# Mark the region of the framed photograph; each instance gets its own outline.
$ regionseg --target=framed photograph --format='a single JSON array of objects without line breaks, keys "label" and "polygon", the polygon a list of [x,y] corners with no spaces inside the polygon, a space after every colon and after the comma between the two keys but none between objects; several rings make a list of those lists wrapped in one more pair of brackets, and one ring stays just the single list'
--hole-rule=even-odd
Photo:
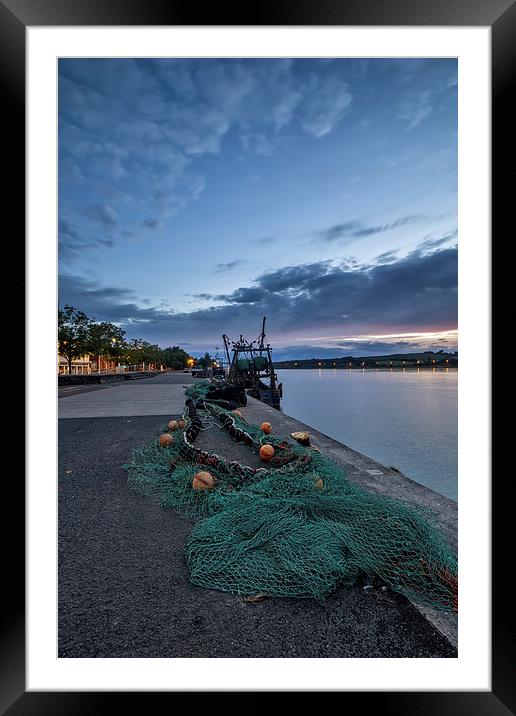
[{"label": "framed photograph", "polygon": [[416,1],[287,8],[285,4],[233,14],[219,8],[196,23],[193,11],[156,2],[77,3],[0,0],[7,134],[27,155],[14,161],[8,200],[27,221],[27,483],[11,485],[19,526],[6,560],[10,586],[2,636],[2,710],[10,714],[102,711],[107,692],[228,691],[343,691],[389,713],[507,714],[515,707],[510,678],[505,569],[491,561],[509,539],[507,509],[491,482],[490,307],[491,228],[509,208],[508,189],[497,173],[511,155],[509,88],[515,69],[516,10],[509,0],[474,8],[457,1],[442,7]]}]

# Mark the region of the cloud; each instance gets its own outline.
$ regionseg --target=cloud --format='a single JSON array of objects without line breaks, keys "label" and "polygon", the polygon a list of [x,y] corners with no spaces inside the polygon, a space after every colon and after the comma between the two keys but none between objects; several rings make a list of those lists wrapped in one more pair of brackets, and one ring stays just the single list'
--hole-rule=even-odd
[{"label": "cloud", "polygon": [[[414,65],[410,68],[406,65],[404,80],[411,86],[405,92],[398,106],[397,118],[406,123],[406,130],[412,130],[425,121],[445,101],[456,99],[457,74],[457,67],[456,62],[454,64],[446,63],[434,63],[425,67]],[[425,76],[425,71],[431,73]]]},{"label": "cloud", "polygon": [[349,339],[345,341],[341,341],[330,347],[326,345],[293,345],[274,350],[273,355],[275,361],[311,359],[329,359],[333,358],[340,359],[348,357],[359,357],[414,353],[420,352],[444,350],[446,352],[454,352],[458,350],[457,343],[454,337],[437,339],[433,341],[426,341],[423,336],[420,340],[357,340]]},{"label": "cloud", "polygon": [[92,235],[81,231],[72,223],[65,219],[60,218],[58,222],[58,230],[59,260],[62,265],[68,265],[86,249],[104,247],[112,247],[113,243],[113,236],[108,236],[100,235],[96,232]]},{"label": "cloud", "polygon": [[[68,58],[59,60],[59,172],[61,213],[80,227],[82,216],[106,228],[125,227],[134,219],[128,207],[137,206],[140,212],[153,218],[145,221],[143,228],[157,228],[158,224],[149,225],[146,221],[164,222],[203,194],[206,179],[199,169],[199,159],[206,155],[219,153],[232,130],[240,138],[245,150],[265,157],[274,152],[287,128],[300,130],[319,139],[335,129],[345,115],[352,100],[348,84],[342,80],[342,68],[332,63],[284,59],[78,59]],[[123,232],[113,237],[123,241]],[[78,196],[87,207],[79,207]]]},{"label": "cloud", "polygon": [[377,225],[367,225],[360,221],[354,220],[331,226],[325,229],[314,232],[314,236],[330,242],[342,239],[352,240],[358,238],[364,238],[381,233],[419,221],[423,218],[418,215],[409,215],[388,223]]},{"label": "cloud", "polygon": [[262,287],[244,287],[238,289],[231,294],[227,295],[221,295],[215,296],[215,300],[224,301],[233,304],[252,304],[261,302],[267,295],[267,293]]},{"label": "cloud", "polygon": [[276,143],[272,137],[268,137],[265,133],[244,133],[239,136],[243,147],[247,151],[253,151],[257,154],[263,156],[270,156],[275,149]]},{"label": "cloud", "polygon": [[375,258],[375,262],[378,264],[384,264],[391,263],[396,261],[398,257],[398,250],[393,250],[382,253]]},{"label": "cloud", "polygon": [[457,323],[457,248],[452,247],[425,253],[418,249],[395,262],[351,268],[344,263],[336,265],[328,261],[282,268],[259,275],[253,285],[240,287],[228,294],[214,296],[203,294],[204,299],[219,301],[219,305],[187,312],[175,312],[161,307],[141,307],[130,290],[103,287],[74,276],[64,276],[60,282],[60,301],[76,306],[100,319],[122,323],[133,337],[140,336],[162,344],[184,340],[203,345],[218,339],[223,332],[229,335],[255,334],[263,315],[268,316],[268,328],[271,340],[287,344],[292,337],[337,336],[371,333],[401,333],[409,331],[442,330],[455,327]]},{"label": "cloud", "polygon": [[352,96],[347,83],[336,77],[329,77],[321,81],[314,77],[312,90],[308,92],[301,106],[301,125],[304,130],[318,138],[322,137],[330,133],[338,124],[351,104]]},{"label": "cloud", "polygon": [[148,218],[143,221],[143,226],[146,228],[154,230],[160,227],[161,223],[159,220],[152,218]]},{"label": "cloud", "polygon": [[195,298],[202,300],[211,300],[215,299],[213,294],[205,293],[198,293],[196,294],[189,294],[191,295]]},{"label": "cloud", "polygon": [[146,324],[156,326],[164,319],[173,315],[172,310],[154,307],[143,308],[136,303],[136,298],[132,290],[124,288],[102,286],[94,281],[70,274],[62,274],[59,279],[59,305],[69,304],[79,308],[98,320],[111,321],[129,328],[134,325]]},{"label": "cloud", "polygon": [[339,347],[333,347],[306,345],[294,345],[273,349],[273,361],[313,359],[328,359],[332,358],[343,357],[350,354],[346,353]]},{"label": "cloud", "polygon": [[416,92],[408,96],[401,102],[398,113],[398,119],[406,122],[406,129],[410,130],[416,127],[428,117],[432,111],[433,107],[434,94],[428,90]]},{"label": "cloud", "polygon": [[[440,250],[446,246],[451,247],[456,247],[458,232],[456,228],[437,236],[433,235],[426,236],[423,241],[417,244],[410,254],[412,257],[419,256],[424,256]],[[376,257],[373,262],[377,264],[390,264],[399,260],[400,249],[396,249],[384,252]]]},{"label": "cloud", "polygon": [[83,211],[84,215],[100,224],[106,228],[114,228],[117,224],[117,215],[114,209],[110,205],[93,204],[84,207]]},{"label": "cloud", "polygon": [[259,237],[252,240],[254,244],[255,243],[262,245],[268,245],[277,242],[277,238],[268,236],[263,236],[265,237]]},{"label": "cloud", "polygon": [[222,273],[230,271],[241,266],[247,262],[246,260],[235,260],[225,263],[218,263],[213,273]]},{"label": "cloud", "polygon": [[444,245],[450,244],[457,245],[458,230],[456,228],[437,237],[429,236],[416,247],[415,251],[422,255],[431,253],[441,249]]},{"label": "cloud", "polygon": [[443,350],[453,352],[457,350],[456,336],[445,338],[430,340],[426,340],[423,335],[421,338],[406,340],[365,340],[361,339],[357,341],[351,339],[341,342],[341,349],[345,355],[356,356],[375,356],[400,353],[412,353]]}]

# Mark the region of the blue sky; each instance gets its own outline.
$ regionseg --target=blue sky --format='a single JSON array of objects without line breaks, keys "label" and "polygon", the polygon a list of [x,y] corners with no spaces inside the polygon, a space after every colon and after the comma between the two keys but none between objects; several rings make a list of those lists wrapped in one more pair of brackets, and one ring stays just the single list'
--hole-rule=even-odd
[{"label": "blue sky", "polygon": [[457,347],[457,70],[455,59],[356,59],[162,59],[67,59],[59,61],[59,305],[72,304],[96,318],[121,324],[129,338],[138,337],[164,346],[178,344],[195,354],[218,346],[221,334],[256,336],[262,315],[268,315],[268,334],[278,358],[376,353]]}]

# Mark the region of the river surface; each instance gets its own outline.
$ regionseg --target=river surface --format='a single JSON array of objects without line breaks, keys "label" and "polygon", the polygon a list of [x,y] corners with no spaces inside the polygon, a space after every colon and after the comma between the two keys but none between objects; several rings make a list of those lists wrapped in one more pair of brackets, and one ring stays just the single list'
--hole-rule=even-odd
[{"label": "river surface", "polygon": [[457,497],[457,401],[458,371],[406,370],[299,370],[277,370],[279,379],[283,384],[282,411],[333,438],[389,467],[394,467],[410,478],[456,501]]}]

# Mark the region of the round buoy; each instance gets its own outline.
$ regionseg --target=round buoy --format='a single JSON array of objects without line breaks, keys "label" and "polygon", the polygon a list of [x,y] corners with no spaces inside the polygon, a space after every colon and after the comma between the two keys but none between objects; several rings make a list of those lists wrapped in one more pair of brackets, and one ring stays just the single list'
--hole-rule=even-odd
[{"label": "round buoy", "polygon": [[178,421],[176,420],[170,420],[168,423],[167,427],[171,430],[175,430],[176,429],[178,425]]},{"label": "round buoy", "polygon": [[261,447],[259,452],[260,456],[263,460],[268,460],[275,456],[275,451],[273,446],[269,444],[266,444]]},{"label": "round buoy", "polygon": [[263,433],[267,434],[271,433],[272,429],[272,425],[268,422],[263,422],[260,427]]},{"label": "round buoy", "polygon": [[319,479],[315,480],[315,485],[316,489],[320,490],[323,489],[324,485],[324,483],[321,478],[317,478]]},{"label": "round buoy", "polygon": [[173,442],[173,438],[170,434],[166,433],[161,435],[159,440],[160,446],[165,447],[166,447],[170,446]]},{"label": "round buoy", "polygon": [[212,489],[214,485],[214,479],[210,472],[205,471],[201,471],[196,473],[194,477],[192,482],[192,486],[194,490],[199,490]]},{"label": "round buoy", "polygon": [[186,426],[186,421],[183,419],[181,419],[177,421],[177,427],[181,430],[183,430]]}]

